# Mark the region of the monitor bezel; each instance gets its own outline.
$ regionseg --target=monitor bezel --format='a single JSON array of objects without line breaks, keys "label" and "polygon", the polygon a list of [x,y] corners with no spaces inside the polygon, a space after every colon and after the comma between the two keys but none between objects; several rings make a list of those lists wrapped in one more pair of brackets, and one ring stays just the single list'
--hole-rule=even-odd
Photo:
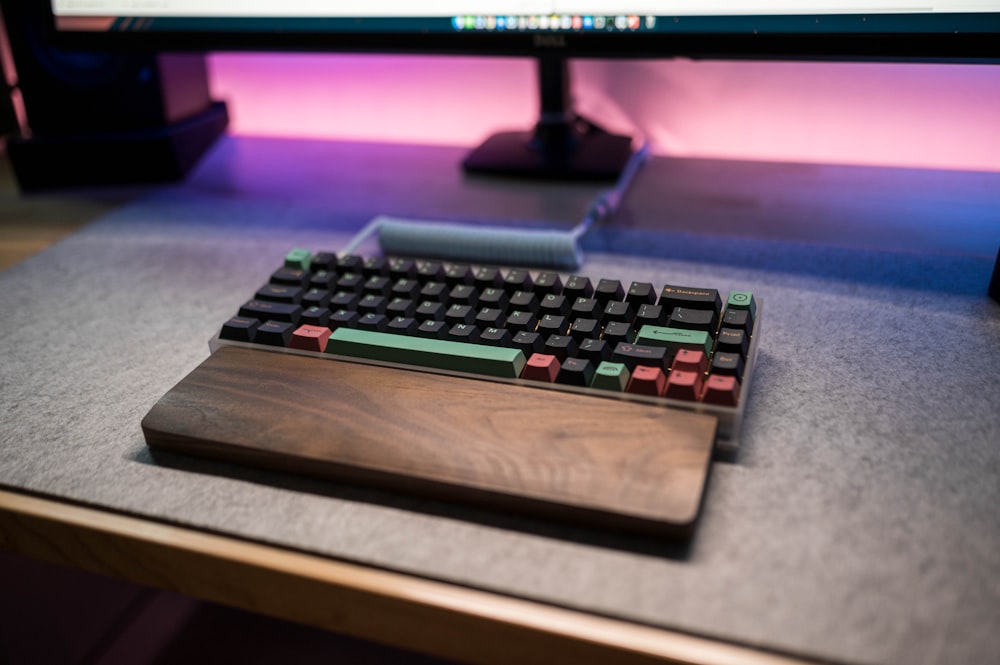
[{"label": "monitor bezel", "polygon": [[[844,61],[1000,63],[1000,13],[985,15],[939,13],[914,15],[882,14],[875,15],[783,16],[727,17],[724,30],[712,28],[713,18],[701,17],[698,32],[638,32],[626,34],[560,31],[542,32],[516,32],[462,31],[425,33],[297,31],[293,32],[192,30],[180,32],[129,31],[58,31],[50,3],[45,2],[44,25],[55,47],[77,50],[185,51],[256,51],[510,56],[558,56],[580,58],[648,58],[681,57],[696,59],[770,59]],[[920,23],[938,26],[932,31],[891,31],[880,28],[904,20],[917,29]],[[982,33],[963,30],[971,21],[988,23]],[[691,21],[693,17],[679,17],[678,22]],[[840,26],[827,32],[825,25]]]}]

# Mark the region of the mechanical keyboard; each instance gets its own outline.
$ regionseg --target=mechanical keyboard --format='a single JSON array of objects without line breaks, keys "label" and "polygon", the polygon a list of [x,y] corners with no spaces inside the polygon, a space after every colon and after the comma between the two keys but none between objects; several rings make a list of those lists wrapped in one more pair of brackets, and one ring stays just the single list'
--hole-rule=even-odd
[{"label": "mechanical keyboard", "polygon": [[684,536],[690,535],[698,515],[714,448],[735,448],[754,369],[762,309],[760,300],[748,291],[721,291],[703,285],[663,284],[400,257],[342,255],[294,249],[210,340],[211,356],[158,402],[142,422],[149,447],[382,487],[571,522]]}]

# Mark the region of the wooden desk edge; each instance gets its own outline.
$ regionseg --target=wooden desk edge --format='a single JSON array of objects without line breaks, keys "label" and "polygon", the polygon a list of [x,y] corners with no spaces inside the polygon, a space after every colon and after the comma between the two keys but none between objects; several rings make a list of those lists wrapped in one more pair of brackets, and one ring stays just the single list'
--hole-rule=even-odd
[{"label": "wooden desk edge", "polygon": [[666,663],[705,664],[789,665],[803,661],[711,640],[373,568],[15,492],[0,490],[0,548],[33,558],[127,580],[364,639],[476,665],[560,662],[614,664]]}]

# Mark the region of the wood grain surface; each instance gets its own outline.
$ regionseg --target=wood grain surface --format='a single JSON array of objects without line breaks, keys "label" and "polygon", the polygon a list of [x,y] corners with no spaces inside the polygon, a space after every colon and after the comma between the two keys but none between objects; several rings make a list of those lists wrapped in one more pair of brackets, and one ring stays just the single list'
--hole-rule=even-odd
[{"label": "wood grain surface", "polygon": [[556,662],[577,665],[801,665],[807,661],[738,645],[440,582],[102,510],[0,490],[0,548],[46,561],[186,594],[214,602],[473,665],[549,665]]},{"label": "wood grain surface", "polygon": [[710,463],[717,421],[711,416],[517,385],[223,346],[153,406],[141,425],[149,447],[340,480],[579,523],[688,536],[697,520]]}]

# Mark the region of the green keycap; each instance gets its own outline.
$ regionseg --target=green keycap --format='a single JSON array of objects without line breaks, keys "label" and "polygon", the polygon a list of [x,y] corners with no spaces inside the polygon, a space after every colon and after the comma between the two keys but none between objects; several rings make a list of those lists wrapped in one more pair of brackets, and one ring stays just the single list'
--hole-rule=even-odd
[{"label": "green keycap", "polygon": [[727,301],[727,307],[738,309],[743,309],[748,310],[751,321],[756,320],[756,302],[751,292],[747,292],[731,291]]},{"label": "green keycap", "polygon": [[671,355],[675,355],[677,350],[684,348],[703,351],[707,358],[711,353],[713,339],[708,332],[697,330],[690,330],[647,325],[643,325],[640,330],[635,340],[636,345],[662,346],[667,347]]},{"label": "green keycap", "polygon": [[332,333],[326,348],[326,353],[403,364],[517,379],[526,363],[526,358],[520,349],[489,346],[463,342],[406,336],[395,334],[347,328],[339,328]]},{"label": "green keycap", "polygon": [[597,367],[590,387],[618,392],[624,392],[627,386],[630,375],[629,371],[625,365],[621,363],[614,363],[607,361],[602,361]]},{"label": "green keycap", "polygon": [[298,269],[309,270],[311,259],[311,253],[305,249],[291,249],[285,257],[285,267]]}]

